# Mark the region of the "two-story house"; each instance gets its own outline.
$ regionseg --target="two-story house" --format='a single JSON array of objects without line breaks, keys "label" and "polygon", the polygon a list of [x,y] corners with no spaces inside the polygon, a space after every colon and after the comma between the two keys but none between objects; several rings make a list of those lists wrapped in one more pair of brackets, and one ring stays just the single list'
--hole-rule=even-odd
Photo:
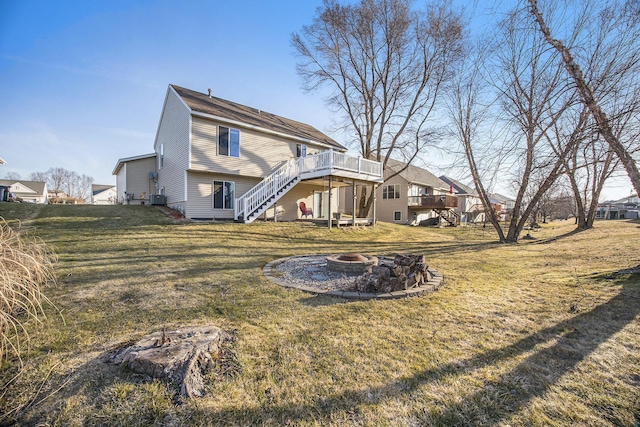
[{"label": "two-story house", "polygon": [[[152,204],[163,203],[182,212],[188,219],[219,220],[225,219],[250,222],[259,217],[273,217],[284,220],[293,220],[301,218],[329,219],[340,210],[338,192],[341,186],[371,185],[382,182],[382,172],[380,163],[347,155],[346,148],[312,126],[257,109],[212,96],[210,91],[206,94],[169,84],[154,144],[154,167],[142,170],[149,181],[150,200]],[[130,164],[125,158],[118,163]]]},{"label": "two-story house", "polygon": [[[385,182],[377,187],[375,200],[377,201],[376,217],[381,221],[405,224],[418,224],[424,220],[441,218],[451,224],[457,224],[460,220],[454,215],[454,210],[457,205],[457,197],[450,191],[452,187],[426,169],[392,159],[389,159],[384,170]],[[344,199],[349,200],[353,195],[348,187],[344,193]],[[345,213],[351,213],[351,209],[347,209]]]}]

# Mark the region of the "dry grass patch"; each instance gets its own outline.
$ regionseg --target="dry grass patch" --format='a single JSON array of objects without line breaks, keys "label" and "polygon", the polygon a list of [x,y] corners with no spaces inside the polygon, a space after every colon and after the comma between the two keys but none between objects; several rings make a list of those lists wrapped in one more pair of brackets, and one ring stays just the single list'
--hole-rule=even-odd
[{"label": "dry grass patch", "polygon": [[42,241],[25,230],[16,225],[12,228],[4,219],[0,217],[0,366],[6,358],[13,356],[20,360],[20,356],[26,351],[24,347],[29,340],[29,334],[22,322],[30,320],[38,322],[45,317],[45,312],[42,306],[42,302],[47,300],[40,288],[55,282],[53,267],[55,260],[55,254]]},{"label": "dry grass patch", "polygon": [[[17,416],[18,424],[79,425],[288,425],[305,426],[328,425],[398,426],[417,425],[636,425],[638,420],[640,373],[639,274],[608,277],[615,271],[640,264],[639,223],[626,221],[598,222],[595,230],[571,235],[573,225],[567,222],[554,223],[533,234],[538,239],[530,243],[500,245],[491,234],[479,230],[415,228],[384,224],[376,228],[331,230],[299,223],[205,224],[174,222],[151,207],[50,207],[43,208],[31,221],[41,239],[57,246],[59,287],[51,289],[51,300],[64,312],[67,323],[52,315],[50,326],[34,337],[28,361],[30,372],[5,392],[4,408],[26,400],[36,402]],[[350,301],[280,288],[264,278],[260,271],[267,262],[290,255],[355,252],[370,254],[426,253],[432,266],[445,274],[446,286],[428,297],[389,301]],[[212,324],[236,332],[235,350],[242,369],[237,376],[212,379],[207,397],[176,407],[163,385],[98,362],[100,354],[155,330],[186,325]],[[11,376],[11,366],[0,373],[4,379]]]}]

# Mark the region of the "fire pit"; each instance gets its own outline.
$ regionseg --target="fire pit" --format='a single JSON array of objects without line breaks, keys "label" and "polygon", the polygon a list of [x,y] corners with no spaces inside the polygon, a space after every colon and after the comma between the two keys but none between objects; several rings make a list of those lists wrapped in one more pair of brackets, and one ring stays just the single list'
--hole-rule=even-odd
[{"label": "fire pit", "polygon": [[370,270],[371,266],[378,264],[378,258],[374,256],[371,256],[354,253],[349,253],[347,254],[335,255],[327,256],[326,260],[327,262],[327,268],[332,271],[345,273],[348,274],[361,274]]}]

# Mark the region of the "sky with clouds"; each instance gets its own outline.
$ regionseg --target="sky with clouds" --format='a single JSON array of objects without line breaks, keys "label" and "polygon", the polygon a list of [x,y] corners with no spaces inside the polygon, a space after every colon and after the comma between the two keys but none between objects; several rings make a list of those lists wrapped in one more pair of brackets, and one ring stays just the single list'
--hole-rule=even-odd
[{"label": "sky with clouds", "polygon": [[[116,183],[112,172],[118,159],[151,152],[168,84],[174,84],[205,93],[211,87],[213,95],[307,123],[345,143],[333,131],[337,117],[323,103],[322,94],[303,92],[289,37],[311,21],[322,0],[236,0],[232,1],[212,0],[169,1],[165,0],[0,0],[0,157],[8,163],[0,167],[0,178],[13,171],[26,179],[31,172],[43,172],[52,167],[60,167],[93,177],[98,184]],[[628,195],[632,185],[624,178],[609,187],[603,197],[616,198]]]}]

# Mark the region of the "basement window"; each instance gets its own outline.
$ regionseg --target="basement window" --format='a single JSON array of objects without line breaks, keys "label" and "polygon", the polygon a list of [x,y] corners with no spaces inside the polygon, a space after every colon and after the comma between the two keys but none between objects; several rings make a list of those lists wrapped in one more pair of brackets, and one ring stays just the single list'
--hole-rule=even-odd
[{"label": "basement window", "polygon": [[393,215],[393,219],[395,222],[399,222],[402,221],[402,212],[400,211],[394,211]]},{"label": "basement window", "polygon": [[230,210],[234,209],[234,199],[235,183],[227,181],[212,181],[212,189],[213,209],[221,209]]}]

